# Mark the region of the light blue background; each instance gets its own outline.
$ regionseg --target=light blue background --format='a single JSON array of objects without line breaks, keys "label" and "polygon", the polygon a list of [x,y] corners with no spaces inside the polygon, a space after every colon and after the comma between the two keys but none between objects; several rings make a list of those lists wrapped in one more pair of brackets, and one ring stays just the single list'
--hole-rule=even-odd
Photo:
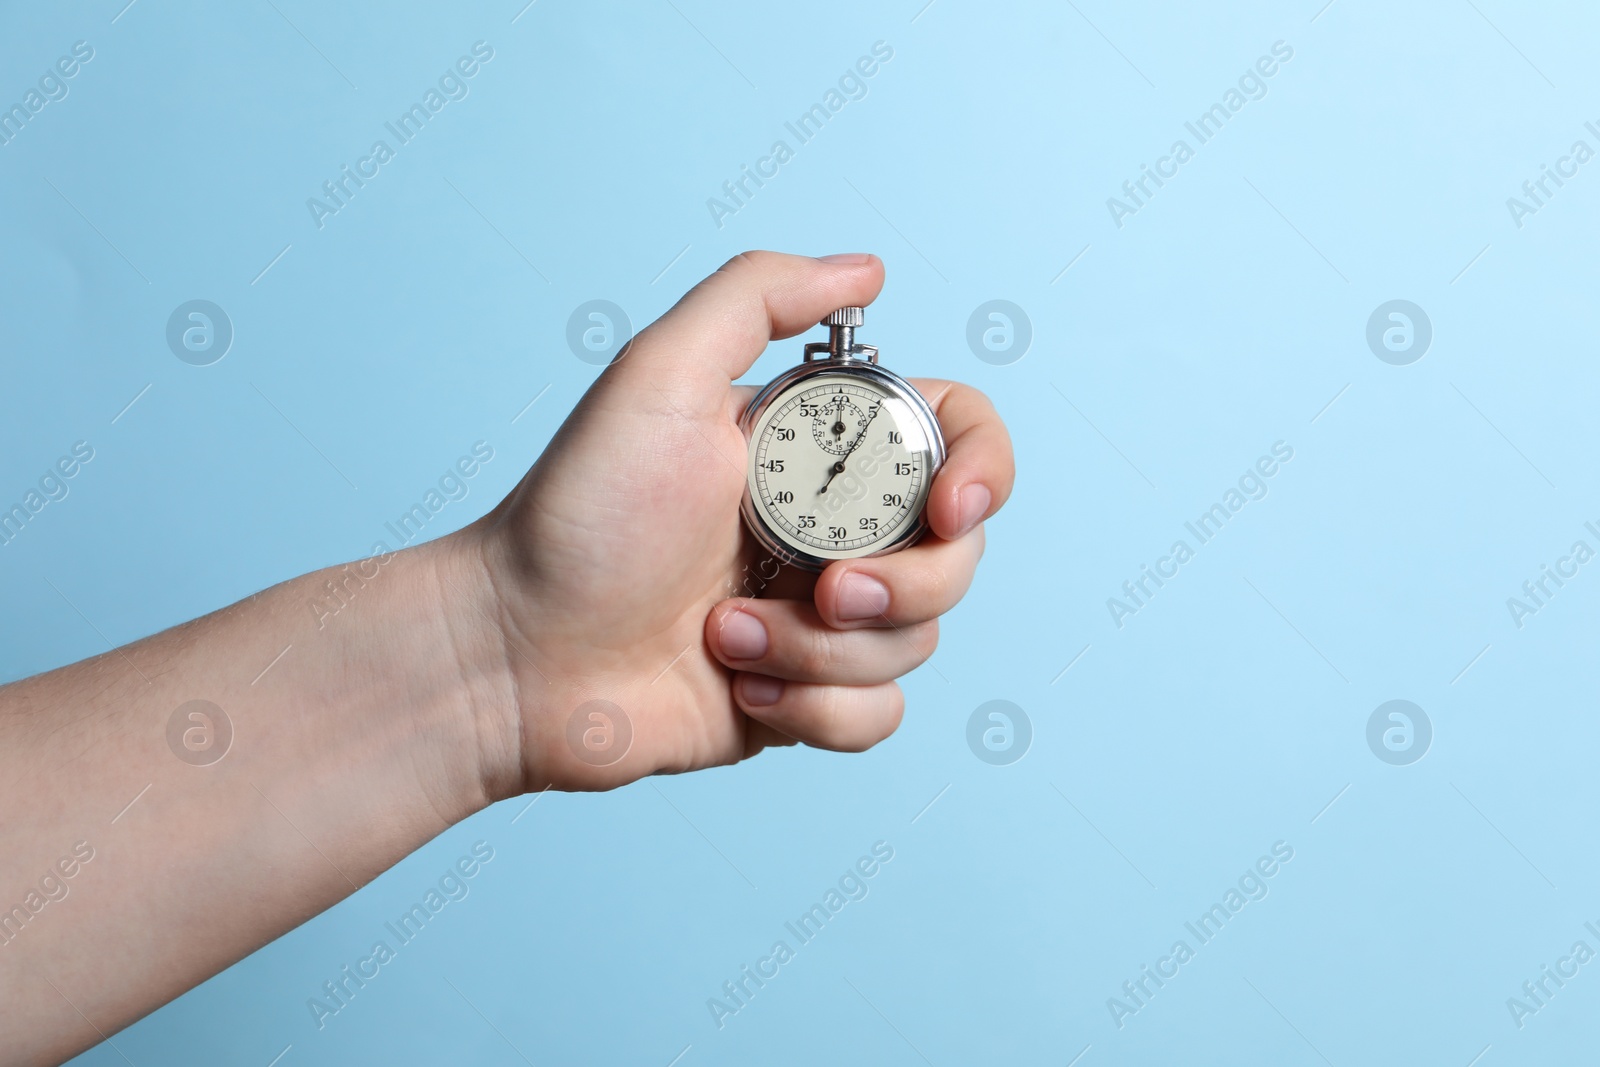
[{"label": "light blue background", "polygon": [[[346,901],[79,1059],[81,1064],[523,1063],[716,1063],[1542,1063],[1580,1055],[1599,1032],[1600,964],[1591,964],[1519,1030],[1505,1002],[1600,920],[1593,643],[1600,565],[1590,565],[1519,631],[1504,603],[1600,518],[1593,441],[1596,162],[1517,228],[1505,202],[1600,119],[1589,9],[1491,0],[1203,5],[897,3],[718,6],[705,0],[371,5],[97,2],[0,9],[0,101],[9,104],[78,39],[96,56],[0,155],[6,234],[0,245],[0,499],[9,506],[77,439],[97,457],[0,555],[1,677],[18,678],[162,629],[305,570],[357,557],[476,439],[498,455],[439,523],[460,527],[512,486],[598,371],[566,348],[566,317],[584,300],[613,299],[641,326],[727,257],[747,248],[879,252],[889,279],[863,333],[901,373],[961,377],[993,395],[1016,437],[1020,479],[971,594],[946,621],[940,653],[907,680],[908,716],[897,736],[863,757],[785,750],[737,768],[640,783],[613,794],[504,803],[446,834]],[[497,850],[472,887],[320,1032],[305,1002],[479,838]],[[304,205],[478,39],[496,50],[469,88],[320,231]],[[705,1005],[879,839],[896,858],[721,1031]],[[1105,604],[1280,439],[1295,457],[1137,616],[1116,628]],[[1278,840],[1296,851],[1269,886],[1120,1030],[1107,1003]],[[881,39],[895,57],[740,213],[715,226],[705,203]],[[1281,39],[1294,57],[1137,215],[1114,225],[1105,202]],[[194,297],[225,307],[237,333],[227,358],[203,369],[176,360],[163,340],[168,313]],[[1033,722],[1032,751],[1010,767],[980,763],[964,740],[971,711],[991,698],[1016,701]],[[1366,347],[1368,314],[1395,297],[1425,308],[1435,339],[1419,363],[1391,367]],[[1425,708],[1435,737],[1421,762],[1391,767],[1367,748],[1367,716],[1397,697]],[[996,297],[1026,309],[1034,342],[1020,362],[991,366],[967,348],[967,316]],[[772,346],[750,377],[762,382],[797,359],[800,339]]]}]

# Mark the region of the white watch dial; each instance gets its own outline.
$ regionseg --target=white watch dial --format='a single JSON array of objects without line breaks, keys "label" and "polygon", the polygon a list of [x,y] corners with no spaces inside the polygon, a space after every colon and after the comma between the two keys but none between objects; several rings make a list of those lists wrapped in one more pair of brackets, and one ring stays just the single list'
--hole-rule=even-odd
[{"label": "white watch dial", "polygon": [[805,378],[775,397],[753,426],[748,475],[753,506],[772,535],[793,549],[825,560],[867,556],[903,536],[919,523],[935,466],[933,447],[913,406],[863,376],[826,374]]}]

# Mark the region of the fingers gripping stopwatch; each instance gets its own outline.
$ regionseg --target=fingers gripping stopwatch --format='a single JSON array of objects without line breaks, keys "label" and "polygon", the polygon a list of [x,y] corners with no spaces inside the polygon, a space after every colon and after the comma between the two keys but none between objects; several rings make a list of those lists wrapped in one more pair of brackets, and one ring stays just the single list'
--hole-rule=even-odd
[{"label": "fingers gripping stopwatch", "polygon": [[804,345],[804,361],[764,386],[747,406],[740,423],[748,441],[746,484],[741,510],[746,524],[757,541],[780,560],[816,572],[834,561],[886,554],[912,545],[927,529],[925,510],[934,477],[946,457],[945,443],[933,409],[909,382],[878,364],[878,349],[855,342],[854,332],[864,322],[864,308],[847,306],[828,315],[829,341]]}]

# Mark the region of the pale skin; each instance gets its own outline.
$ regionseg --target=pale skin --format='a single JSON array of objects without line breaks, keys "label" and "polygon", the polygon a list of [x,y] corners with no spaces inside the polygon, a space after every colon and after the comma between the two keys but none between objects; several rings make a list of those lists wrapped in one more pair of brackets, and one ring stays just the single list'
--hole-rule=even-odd
[{"label": "pale skin", "polygon": [[[488,515],[459,532],[393,555],[338,615],[319,621],[310,607],[338,570],[299,576],[224,609],[95,658],[0,687],[0,912],[14,907],[84,841],[94,858],[76,865],[66,897],[48,902],[0,947],[0,1062],[52,1064],[93,1045],[355,891],[438,834],[495,801],[542,790],[607,790],[653,775],[731,764],[780,744],[859,752],[891,735],[905,705],[896,680],[934,652],[940,617],[967,591],[983,548],[983,522],[1004,503],[1013,485],[1012,449],[1003,423],[982,393],[951,382],[915,380],[937,411],[950,451],[927,503],[932,534],[903,553],[831,564],[819,577],[771,567],[753,545],[738,516],[746,444],[736,422],[753,389],[733,384],[771,341],[804,332],[837,307],[870,304],[884,283],[882,261],[861,253],[819,259],[757,251],[737,257],[690,292],[600,375],[518,487]],[[201,698],[224,708],[236,731],[228,755],[207,767],[189,766],[167,749],[166,724],[177,706]],[[620,760],[603,768],[577,758],[565,736],[573,710],[595,698],[613,702],[631,721],[634,741]],[[287,644],[291,651],[255,681]]]}]

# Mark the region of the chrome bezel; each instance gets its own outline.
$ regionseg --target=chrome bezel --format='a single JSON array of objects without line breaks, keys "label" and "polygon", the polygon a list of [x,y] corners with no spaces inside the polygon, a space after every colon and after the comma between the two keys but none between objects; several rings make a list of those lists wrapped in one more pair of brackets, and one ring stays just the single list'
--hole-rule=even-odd
[{"label": "chrome bezel", "polygon": [[926,399],[905,379],[868,359],[852,357],[811,358],[808,351],[808,359],[769,382],[750,400],[739,422],[747,443],[745,482],[740,510],[746,526],[762,547],[780,561],[815,573],[840,560],[879,557],[908,547],[927,533],[926,498],[914,521],[874,550],[856,555],[826,557],[815,555],[788,544],[770,526],[755,503],[751,455],[755,445],[753,430],[772,403],[791,388],[811,378],[827,376],[855,377],[871,383],[888,395],[906,402],[929,444],[930,466],[926,483],[929,491],[946,457],[946,446],[936,415]]}]

